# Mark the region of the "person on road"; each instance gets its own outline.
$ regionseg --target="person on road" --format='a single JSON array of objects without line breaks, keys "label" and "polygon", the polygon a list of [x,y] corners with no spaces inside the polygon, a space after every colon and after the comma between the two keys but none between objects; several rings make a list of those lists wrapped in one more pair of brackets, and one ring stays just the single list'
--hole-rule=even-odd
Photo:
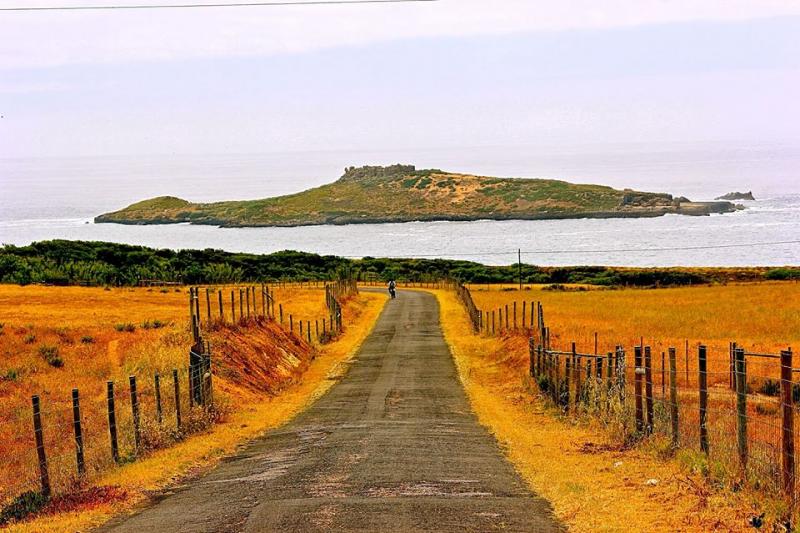
[{"label": "person on road", "polygon": [[388,284],[388,290],[392,299],[396,299],[396,283],[394,280],[390,280]]}]

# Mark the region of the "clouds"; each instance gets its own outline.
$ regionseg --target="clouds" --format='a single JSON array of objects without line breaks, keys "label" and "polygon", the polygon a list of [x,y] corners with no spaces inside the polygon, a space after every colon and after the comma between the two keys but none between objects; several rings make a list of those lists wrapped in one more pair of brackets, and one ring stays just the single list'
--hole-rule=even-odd
[{"label": "clouds", "polygon": [[[373,43],[422,37],[435,38],[557,31],[572,29],[603,29],[698,20],[736,20],[800,14],[800,4],[792,0],[672,0],[627,0],[544,2],[525,0],[440,0],[436,3],[342,6],[306,6],[90,12],[0,12],[0,69],[38,68],[77,64],[115,64],[209,58],[254,57],[311,52],[334,47],[361,46]],[[123,0],[2,0],[9,5],[23,1],[28,5],[119,3]]]},{"label": "clouds", "polygon": [[0,13],[0,138],[0,157],[85,154],[226,153],[493,145],[571,145],[583,143],[711,139],[800,140],[800,109],[795,96],[800,85],[800,17],[800,3],[776,1],[706,0],[702,2],[637,0],[577,1],[547,4],[528,0],[442,0],[434,4],[62,13]]}]

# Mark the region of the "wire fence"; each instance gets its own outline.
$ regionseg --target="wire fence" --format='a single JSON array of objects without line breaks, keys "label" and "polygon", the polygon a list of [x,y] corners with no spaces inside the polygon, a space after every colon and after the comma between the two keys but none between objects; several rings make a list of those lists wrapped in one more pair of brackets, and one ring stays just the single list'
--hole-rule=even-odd
[{"label": "wire fence", "polygon": [[[0,422],[4,431],[4,453],[0,457],[0,521],[17,506],[23,506],[27,496],[36,495],[48,499],[54,495],[65,494],[95,481],[111,467],[132,462],[151,451],[167,447],[219,421],[224,413],[214,401],[210,346],[202,334],[222,324],[247,326],[265,321],[284,321],[282,306],[276,303],[272,286],[245,286],[189,287],[189,326],[194,341],[189,350],[189,365],[181,368],[161,369],[149,375],[134,375],[98,383],[89,390],[73,389],[57,396],[48,392],[33,396],[27,408],[18,404],[0,411]],[[315,338],[321,343],[331,341],[342,332],[344,322],[342,300],[359,294],[355,280],[345,278],[322,285],[302,284],[303,288],[324,288],[328,316],[320,320],[296,320],[289,314],[287,324],[290,333],[312,344],[312,324]]]},{"label": "wire fence", "polygon": [[95,480],[112,466],[128,463],[153,450],[166,447],[211,424],[220,415],[214,404],[210,369],[199,365],[192,365],[162,374],[157,372],[149,376],[130,376],[125,380],[110,381],[90,391],[75,389],[61,397],[35,395],[31,399],[30,411],[19,409],[3,415],[3,427],[8,437],[3,446],[9,451],[0,457],[0,469],[3,473],[3,482],[0,486],[0,509],[27,492],[37,492],[45,497],[66,492]]},{"label": "wire fence", "polygon": [[656,354],[648,345],[634,346],[632,355],[623,346],[615,346],[606,352],[579,352],[574,342],[565,350],[552,349],[546,327],[544,333],[530,339],[530,375],[557,406],[569,415],[597,417],[627,443],[655,434],[667,437],[673,450],[683,449],[699,451],[706,459],[702,469],[708,474],[785,495],[794,504],[796,500],[794,448],[798,436],[794,430],[795,403],[800,395],[800,387],[793,381],[793,351],[787,349],[778,354],[760,354],[750,353],[732,343],[730,357],[735,367],[716,370],[709,364],[712,356],[705,345],[699,344],[693,357],[696,361],[695,380],[680,379],[677,352],[675,346]]},{"label": "wire fence", "polygon": [[[663,437],[673,452],[681,450],[697,454],[702,471],[716,478],[730,480],[737,486],[746,485],[784,496],[794,511],[798,498],[795,469],[795,450],[798,438],[794,420],[800,398],[800,384],[794,380],[798,372],[791,347],[776,353],[757,352],[730,341],[727,351],[687,341],[680,347],[641,340],[631,349],[618,345],[604,346],[596,334],[588,344],[580,346],[574,341],[554,348],[542,303],[535,301],[507,303],[495,309],[474,311],[465,303],[470,316],[477,315],[477,331],[486,336],[518,334],[528,336],[528,373],[536,382],[541,392],[568,417],[597,419],[619,439],[628,444],[652,435]],[[462,301],[472,300],[466,287],[457,290]]]},{"label": "wire fence", "polygon": [[[242,326],[258,320],[276,320],[280,325],[288,328],[290,332],[309,343],[324,344],[333,340],[343,332],[342,301],[358,294],[357,283],[348,276],[333,282],[300,282],[238,286],[223,285],[200,287],[190,287],[189,299],[190,326],[197,336],[202,330],[212,330],[222,325],[231,325]],[[299,317],[285,310],[283,305],[276,296],[276,288],[324,289],[326,315],[309,317]]]}]

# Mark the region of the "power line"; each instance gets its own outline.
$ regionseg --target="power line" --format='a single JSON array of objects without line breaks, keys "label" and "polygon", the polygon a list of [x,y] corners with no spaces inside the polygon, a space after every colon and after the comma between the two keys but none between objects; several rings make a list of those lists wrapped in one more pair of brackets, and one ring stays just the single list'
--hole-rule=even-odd
[{"label": "power line", "polygon": [[310,6],[360,4],[382,4],[405,3],[436,2],[440,0],[305,0],[300,0],[295,2],[287,1],[212,3],[156,4],[100,5],[94,6],[88,5],[66,6],[32,6],[0,7],[0,11],[76,11],[99,10],[162,9],[199,8],[248,7],[293,6],[299,5]]},{"label": "power line", "polygon": [[[721,249],[790,245],[800,244],[800,240],[790,240],[788,241],[781,241],[750,243],[740,243],[713,245],[670,247],[648,248],[587,249],[521,251],[521,255],[575,254],[632,253],[662,252],[673,251],[689,251]],[[459,257],[494,256],[515,256],[519,253],[518,249],[510,251],[479,251],[468,253],[416,254],[409,254],[409,258],[436,258]],[[347,258],[358,258],[371,256],[368,254],[352,255],[340,256]]]},{"label": "power line", "polygon": [[696,246],[649,248],[608,249],[604,250],[554,250],[522,252],[524,254],[558,254],[581,253],[625,253],[648,252],[677,251],[708,250],[714,249],[743,248],[761,246],[773,246],[793,244],[800,244],[800,240],[794,240],[790,241],[761,242],[757,243],[744,243]]}]

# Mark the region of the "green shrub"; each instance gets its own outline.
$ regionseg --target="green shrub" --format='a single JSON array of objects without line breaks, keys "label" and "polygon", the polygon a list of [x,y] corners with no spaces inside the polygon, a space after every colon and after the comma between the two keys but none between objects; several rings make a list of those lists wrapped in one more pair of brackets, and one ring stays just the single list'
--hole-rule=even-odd
[{"label": "green shrub", "polygon": [[136,330],[136,326],[134,324],[130,323],[119,323],[114,326],[116,331],[121,332],[133,332]]},{"label": "green shrub", "polygon": [[768,378],[764,380],[761,386],[758,390],[758,392],[767,396],[778,396],[780,393],[780,381]]},{"label": "green shrub", "polygon": [[24,344],[32,344],[34,343],[36,339],[36,335],[32,333],[27,333],[23,340]]},{"label": "green shrub", "polygon": [[4,374],[0,376],[0,380],[9,381],[16,381],[20,376],[19,371],[16,369],[8,369]]},{"label": "green shrub", "polygon": [[60,368],[64,366],[64,362],[60,355],[58,347],[49,345],[43,345],[38,348],[39,355],[51,366],[55,368]]},{"label": "green shrub", "polygon": [[767,404],[757,403],[755,406],[755,411],[759,414],[765,416],[775,416],[779,410],[779,406],[776,404]]},{"label": "green shrub", "polygon": [[17,497],[0,511],[0,525],[8,524],[8,522],[21,520],[41,510],[47,503],[49,499],[40,492],[32,491],[28,491]]},{"label": "green shrub", "polygon": [[81,337],[80,342],[83,344],[93,344],[95,340],[92,336],[88,335],[85,335]]},{"label": "green shrub", "polygon": [[765,278],[769,280],[800,280],[800,269],[796,268],[776,268],[770,270],[765,273]]}]

